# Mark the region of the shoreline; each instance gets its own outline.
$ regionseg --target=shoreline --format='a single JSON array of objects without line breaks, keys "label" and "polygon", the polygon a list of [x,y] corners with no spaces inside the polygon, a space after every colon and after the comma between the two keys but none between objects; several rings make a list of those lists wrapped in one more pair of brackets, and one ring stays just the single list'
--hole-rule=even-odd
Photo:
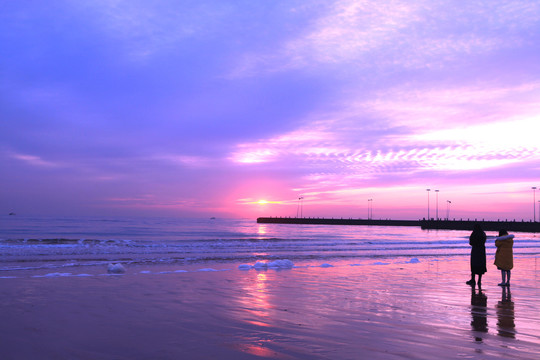
[{"label": "shoreline", "polygon": [[392,359],[408,358],[419,359],[467,357],[536,359],[540,354],[540,294],[538,290],[540,266],[536,257],[516,257],[509,298],[497,284],[501,278],[490,257],[482,291],[467,286],[469,257],[462,256],[443,260],[379,262],[357,264],[351,261],[335,261],[326,266],[318,262],[303,262],[293,269],[239,270],[237,264],[219,264],[207,267],[217,270],[227,267],[229,271],[199,271],[194,267],[185,272],[175,272],[179,268],[168,265],[156,265],[151,273],[141,273],[142,267],[128,267],[125,275],[107,276],[0,279],[2,357],[6,359],[32,358],[51,359],[91,358],[96,359],[266,359],[357,359],[361,357]]}]

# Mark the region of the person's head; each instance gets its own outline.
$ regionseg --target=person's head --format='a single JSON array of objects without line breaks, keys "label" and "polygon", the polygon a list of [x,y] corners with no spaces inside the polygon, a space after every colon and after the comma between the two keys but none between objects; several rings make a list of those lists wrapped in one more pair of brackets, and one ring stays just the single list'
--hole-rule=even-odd
[{"label": "person's head", "polygon": [[479,223],[475,223],[474,226],[473,231],[475,232],[479,232],[483,231],[481,225]]},{"label": "person's head", "polygon": [[505,230],[500,230],[499,232],[499,236],[503,236],[508,235],[508,232]]}]

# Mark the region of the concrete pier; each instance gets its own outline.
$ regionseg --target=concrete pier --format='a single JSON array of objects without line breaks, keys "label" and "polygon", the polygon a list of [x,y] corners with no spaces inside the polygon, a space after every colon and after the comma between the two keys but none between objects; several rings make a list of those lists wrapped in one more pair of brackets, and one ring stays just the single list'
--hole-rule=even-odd
[{"label": "concrete pier", "polygon": [[417,226],[427,230],[431,229],[452,230],[465,230],[472,231],[474,224],[479,223],[482,227],[484,231],[496,231],[504,229],[510,232],[540,232],[540,222],[510,221],[489,221],[473,219],[461,220],[398,220],[382,219],[378,220],[370,219],[334,218],[306,218],[284,217],[258,217],[257,223],[293,224],[322,225],[345,225],[378,226]]}]

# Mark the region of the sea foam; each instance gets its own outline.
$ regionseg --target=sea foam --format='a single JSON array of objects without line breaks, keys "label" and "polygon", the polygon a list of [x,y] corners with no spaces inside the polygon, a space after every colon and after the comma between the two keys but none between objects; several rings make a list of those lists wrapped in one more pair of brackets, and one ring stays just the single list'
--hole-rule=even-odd
[{"label": "sea foam", "polygon": [[115,264],[112,264],[112,263],[108,265],[107,272],[111,274],[122,274],[126,272],[126,270],[123,265],[119,263]]},{"label": "sea foam", "polygon": [[254,269],[258,270],[275,269],[291,269],[294,267],[294,263],[292,261],[285,259],[281,260],[277,260],[269,262],[265,262],[261,261],[257,262],[253,265],[246,264],[242,264],[237,267],[241,270],[247,270]]}]

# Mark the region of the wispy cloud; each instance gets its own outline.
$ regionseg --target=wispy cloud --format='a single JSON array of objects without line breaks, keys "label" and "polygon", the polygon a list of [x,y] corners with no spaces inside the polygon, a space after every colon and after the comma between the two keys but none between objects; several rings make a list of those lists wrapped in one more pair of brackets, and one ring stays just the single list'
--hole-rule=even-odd
[{"label": "wispy cloud", "polygon": [[8,155],[11,158],[20,161],[29,165],[37,167],[50,168],[57,168],[63,166],[62,163],[46,160],[39,156],[27,154],[10,152]]},{"label": "wispy cloud", "polygon": [[315,19],[301,32],[297,33],[270,52],[248,52],[241,58],[238,67],[231,73],[233,78],[280,71],[319,69],[323,66],[346,66],[348,75],[367,68],[375,69],[388,68],[430,68],[465,59],[472,55],[486,54],[497,50],[514,48],[526,45],[523,34],[534,30],[540,17],[540,5],[525,1],[497,3],[486,1],[449,6],[447,2],[435,1],[413,1],[340,0],[330,3],[328,12],[323,15],[314,12]]},{"label": "wispy cloud", "polygon": [[[539,84],[524,84],[512,87],[450,88],[443,90],[424,89],[412,93],[404,89],[387,92],[373,100],[355,102],[341,113],[326,114],[325,120],[310,121],[308,125],[286,134],[257,142],[240,144],[230,158],[234,162],[251,163],[278,162],[282,164],[289,163],[291,167],[301,167],[315,171],[330,172],[338,170],[347,174],[361,174],[363,178],[424,171],[469,171],[499,167],[508,164],[540,160],[540,149],[534,129],[540,119],[537,115],[540,105],[532,95],[540,91]],[[371,113],[373,124],[360,120],[366,113]],[[521,99],[520,104],[512,103],[511,99]],[[365,136],[367,129],[371,132],[371,136]],[[378,126],[377,119],[385,119]]]},{"label": "wispy cloud", "polygon": [[212,159],[207,157],[190,155],[176,154],[156,154],[158,155],[149,156],[148,159],[151,160],[163,161],[187,167],[198,168],[211,166],[213,163],[215,166],[215,161]]},{"label": "wispy cloud", "polygon": [[170,1],[151,2],[136,0],[93,0],[85,2],[76,2],[72,4],[78,12],[91,13],[96,29],[100,30],[102,34],[112,39],[116,39],[132,60],[144,62],[153,56],[165,54],[175,50],[184,40],[205,35],[208,26],[213,28],[217,23],[217,19],[224,15],[218,3],[211,7],[203,3],[177,7],[172,5],[176,2]]}]

